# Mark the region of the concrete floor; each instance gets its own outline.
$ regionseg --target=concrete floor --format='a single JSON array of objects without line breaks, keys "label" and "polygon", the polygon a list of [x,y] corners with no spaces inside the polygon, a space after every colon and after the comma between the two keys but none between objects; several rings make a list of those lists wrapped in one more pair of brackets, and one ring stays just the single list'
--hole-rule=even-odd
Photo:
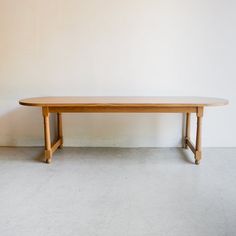
[{"label": "concrete floor", "polygon": [[130,149],[108,148],[65,148],[56,152],[52,164],[48,165],[38,161],[42,156],[42,148],[0,148],[0,236],[123,236],[213,236],[236,235],[236,149],[204,149],[204,158],[199,166],[193,165],[193,155],[188,151],[176,148],[170,149],[158,149],[150,148]]}]

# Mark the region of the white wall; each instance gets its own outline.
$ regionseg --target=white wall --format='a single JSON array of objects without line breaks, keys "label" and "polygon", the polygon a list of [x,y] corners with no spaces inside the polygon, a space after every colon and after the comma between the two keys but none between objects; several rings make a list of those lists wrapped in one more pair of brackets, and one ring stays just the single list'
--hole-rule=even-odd
[{"label": "white wall", "polygon": [[[209,108],[205,111],[203,141],[204,146],[236,146],[234,134],[236,130],[236,69],[235,65],[236,59],[236,1],[228,0],[93,0],[0,0],[0,145],[43,145],[43,139],[41,111],[37,108],[19,107],[18,99],[27,97],[51,95],[123,95],[127,96],[191,95],[224,97],[230,99],[230,105],[225,107]],[[65,114],[64,121],[65,146],[179,146],[181,142],[182,116],[176,114]]]}]

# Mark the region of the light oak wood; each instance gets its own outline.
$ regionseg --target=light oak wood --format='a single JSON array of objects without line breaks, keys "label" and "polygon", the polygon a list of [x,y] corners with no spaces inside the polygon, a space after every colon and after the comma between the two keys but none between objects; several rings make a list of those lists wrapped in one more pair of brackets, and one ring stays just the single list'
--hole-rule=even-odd
[{"label": "light oak wood", "polygon": [[195,156],[195,163],[198,164],[199,164],[202,157],[201,143],[202,131],[202,122],[203,112],[203,108],[198,108],[197,115],[197,124],[196,141],[196,146],[195,151],[196,149]]},{"label": "light oak wood", "polygon": [[195,155],[196,151],[194,147],[194,145],[188,137],[186,140],[187,147],[188,146]]},{"label": "light oak wood", "polygon": [[187,142],[188,138],[190,141],[190,127],[191,113],[188,113],[187,111],[186,116],[186,120],[185,135],[184,147],[186,150],[188,146]]},{"label": "light oak wood", "polygon": [[215,106],[225,105],[229,102],[227,100],[218,98],[200,97],[107,97],[68,97],[40,97],[23,99],[18,102],[22,105],[33,106],[39,106],[41,107],[46,106],[48,107],[53,106],[53,107],[57,106],[61,107],[62,106],[70,106],[68,107],[75,106],[86,107],[90,106],[92,107],[101,106],[101,105],[110,107],[114,106],[125,107],[134,106],[143,107],[156,106],[160,107],[161,106],[167,107],[182,106]]},{"label": "light oak wood", "polygon": [[58,139],[51,147],[52,153],[53,153],[59,148],[62,143],[62,139]]},{"label": "light oak wood", "polygon": [[[201,143],[202,129],[202,123],[203,111],[205,106],[219,106],[228,104],[228,100],[217,98],[193,97],[41,97],[39,98],[35,98],[23,99],[18,102],[22,105],[42,107],[42,110],[44,122],[45,155],[45,162],[50,163],[52,158],[52,154],[59,148],[63,147],[62,118],[62,113],[67,112],[84,112],[88,113],[93,112],[93,113],[102,112],[104,113],[109,112],[123,112],[128,113],[132,112],[145,113],[157,112],[174,113],[186,113],[186,130],[184,140],[185,148],[189,147],[195,156],[195,163],[199,164],[202,157]],[[51,145],[50,132],[50,124],[49,117],[50,113],[57,113],[57,139],[53,145]],[[197,116],[197,122],[196,143],[195,148],[190,139],[190,117],[191,113],[195,113]]]},{"label": "light oak wood", "polygon": [[61,141],[59,148],[62,148],[63,146],[63,137],[62,122],[62,115],[61,113],[57,113],[57,123],[58,135],[58,139],[62,140]]},{"label": "light oak wood", "polygon": [[147,106],[139,105],[132,105],[132,104],[124,106],[116,105],[101,105],[99,104],[94,106],[90,105],[84,106],[79,105],[63,106],[52,106],[48,107],[49,111],[53,113],[57,112],[64,113],[73,113],[77,112],[82,113],[131,113],[154,113],[158,112],[167,113],[176,113],[189,112],[196,113],[197,111],[197,107],[191,106],[193,107],[187,106],[172,106],[174,107],[168,106],[167,107],[161,106],[155,106],[151,105]]},{"label": "light oak wood", "polygon": [[45,160],[48,164],[49,163],[51,162],[52,154],[51,144],[50,131],[50,124],[49,115],[49,111],[47,107],[43,107],[42,111],[44,120],[44,132],[45,148]]}]

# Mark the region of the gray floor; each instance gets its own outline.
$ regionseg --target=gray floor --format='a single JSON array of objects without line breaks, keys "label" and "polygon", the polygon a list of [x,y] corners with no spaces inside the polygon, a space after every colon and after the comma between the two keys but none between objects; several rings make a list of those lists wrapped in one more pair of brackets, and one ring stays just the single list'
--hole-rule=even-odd
[{"label": "gray floor", "polygon": [[211,236],[236,235],[236,149],[205,149],[203,162],[198,166],[194,165],[192,154],[188,151],[177,149],[153,149],[149,148],[131,149],[107,148],[65,148],[57,152],[51,165],[44,164],[38,160],[42,157],[42,148],[0,148],[0,236],[52,236],[163,236],[195,236]]}]

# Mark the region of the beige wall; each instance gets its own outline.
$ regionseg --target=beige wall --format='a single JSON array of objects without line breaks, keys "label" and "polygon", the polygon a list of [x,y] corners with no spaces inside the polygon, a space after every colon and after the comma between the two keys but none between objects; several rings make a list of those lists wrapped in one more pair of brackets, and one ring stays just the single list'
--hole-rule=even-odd
[{"label": "beige wall", "polygon": [[[236,146],[236,140],[233,135],[236,130],[236,74],[235,70],[236,40],[236,2],[228,0],[202,0],[198,1],[190,0],[38,0],[0,0],[0,145],[41,145],[43,141],[41,112],[36,108],[20,107],[17,102],[19,98],[49,95],[155,95],[196,95],[225,97],[231,101],[230,106],[219,108],[206,109],[204,123],[204,146]],[[64,122],[65,145],[72,146],[179,146],[181,141],[182,115],[132,114],[88,114],[65,114]]]}]

